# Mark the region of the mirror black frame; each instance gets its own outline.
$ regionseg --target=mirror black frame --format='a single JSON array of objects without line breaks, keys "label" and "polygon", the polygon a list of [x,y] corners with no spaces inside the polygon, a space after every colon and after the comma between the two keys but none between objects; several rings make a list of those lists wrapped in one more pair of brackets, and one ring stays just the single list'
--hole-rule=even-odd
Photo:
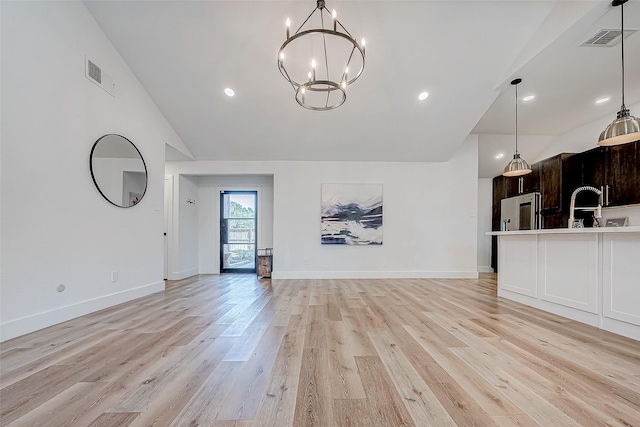
[{"label": "mirror black frame", "polygon": [[[111,204],[119,208],[130,208],[139,204],[146,194],[148,186],[148,171],[145,160],[137,146],[129,139],[119,134],[105,134],[96,140],[92,147],[89,158],[89,165],[92,179],[96,188],[105,200],[106,200]],[[117,204],[108,197],[104,193],[98,184],[94,171],[93,162],[94,156],[94,152],[100,141],[107,137],[113,137],[111,136],[119,137],[130,143],[132,147],[136,150],[144,167],[145,179],[145,185],[144,190],[138,202],[129,206],[125,206]]]}]

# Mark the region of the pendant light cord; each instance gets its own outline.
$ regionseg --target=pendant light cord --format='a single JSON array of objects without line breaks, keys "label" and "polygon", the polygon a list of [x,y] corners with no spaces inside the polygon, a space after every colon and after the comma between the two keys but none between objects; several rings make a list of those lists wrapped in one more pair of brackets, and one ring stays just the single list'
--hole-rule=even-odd
[{"label": "pendant light cord", "polygon": [[625,101],[625,79],[624,56],[624,3],[620,4],[621,10],[621,39],[622,37],[621,43],[622,55],[621,53],[622,65],[621,69],[622,71],[622,105],[621,110],[626,110]]},{"label": "pendant light cord", "polygon": [[518,84],[516,84],[515,87],[516,100],[515,111],[515,153],[519,155],[518,148]]}]

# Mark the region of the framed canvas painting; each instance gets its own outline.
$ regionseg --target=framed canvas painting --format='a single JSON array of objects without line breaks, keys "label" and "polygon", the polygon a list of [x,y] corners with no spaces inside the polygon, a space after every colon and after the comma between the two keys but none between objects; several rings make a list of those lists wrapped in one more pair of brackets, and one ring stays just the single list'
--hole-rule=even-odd
[{"label": "framed canvas painting", "polygon": [[382,245],[383,220],[383,184],[322,184],[321,197],[321,244],[359,245]]}]

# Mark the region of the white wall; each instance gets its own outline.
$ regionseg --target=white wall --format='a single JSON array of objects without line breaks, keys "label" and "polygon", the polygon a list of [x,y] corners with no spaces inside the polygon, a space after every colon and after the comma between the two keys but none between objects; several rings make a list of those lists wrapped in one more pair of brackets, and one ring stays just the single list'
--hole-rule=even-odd
[{"label": "white wall", "polygon": [[[2,142],[1,270],[0,339],[4,340],[162,289],[163,229],[163,188],[165,143],[183,144],[81,2],[1,2],[2,60],[1,66]],[[110,205],[94,188],[89,169],[89,154],[94,141],[108,133],[122,134],[135,143],[144,157],[148,168],[149,184],[145,198],[135,208],[123,209]],[[85,54],[114,77],[117,83],[116,96],[112,97],[83,76]],[[119,271],[119,281],[111,283],[112,271]],[[59,294],[55,288],[63,283],[67,289]]]},{"label": "white wall", "polygon": [[199,268],[201,274],[218,274],[220,270],[220,190],[234,190],[257,191],[258,195],[257,242],[257,248],[264,248],[273,247],[273,176],[237,175],[224,175],[220,176],[199,176]]},{"label": "white wall", "polygon": [[492,179],[485,179],[483,178],[478,180],[478,243],[477,264],[479,272],[493,272],[491,265],[491,237],[484,234],[492,230],[492,208],[493,190]]},{"label": "white wall", "polygon": [[[477,137],[471,135],[449,162],[436,163],[344,162],[171,162],[167,164],[167,175],[242,174],[273,175],[274,195],[273,216],[274,278],[401,277],[477,277],[477,211],[478,207],[477,150]],[[343,183],[382,183],[384,188],[384,241],[382,246],[341,246],[320,244],[320,185],[326,182]]]},{"label": "white wall", "polygon": [[[198,177],[181,175],[178,180],[179,190],[176,197],[174,197],[174,203],[178,203],[178,215],[177,232],[179,249],[177,255],[178,262],[172,269],[169,278],[173,280],[189,277],[199,273],[199,268],[198,264],[199,258],[198,253],[199,241],[198,219],[199,217],[198,210],[200,202],[198,191],[199,180]],[[195,201],[195,204],[189,203],[188,200]]]}]

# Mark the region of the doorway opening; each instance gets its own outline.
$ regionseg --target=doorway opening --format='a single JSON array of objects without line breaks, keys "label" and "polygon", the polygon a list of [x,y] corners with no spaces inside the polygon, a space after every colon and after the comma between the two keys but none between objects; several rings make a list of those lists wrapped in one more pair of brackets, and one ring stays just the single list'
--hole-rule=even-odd
[{"label": "doorway opening", "polygon": [[220,273],[256,273],[257,238],[257,191],[220,191]]}]

